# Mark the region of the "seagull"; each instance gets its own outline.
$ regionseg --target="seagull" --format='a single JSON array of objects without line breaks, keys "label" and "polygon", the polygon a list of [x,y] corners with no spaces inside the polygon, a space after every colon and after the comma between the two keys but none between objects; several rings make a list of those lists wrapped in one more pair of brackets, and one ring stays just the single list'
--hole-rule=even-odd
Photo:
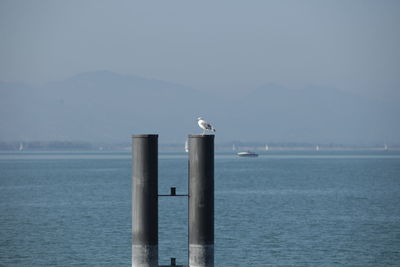
[{"label": "seagull", "polygon": [[216,131],[214,127],[213,129],[213,126],[207,122],[201,117],[198,118],[198,123],[199,127],[203,129],[203,135],[204,135],[206,130],[214,131],[214,132]]}]

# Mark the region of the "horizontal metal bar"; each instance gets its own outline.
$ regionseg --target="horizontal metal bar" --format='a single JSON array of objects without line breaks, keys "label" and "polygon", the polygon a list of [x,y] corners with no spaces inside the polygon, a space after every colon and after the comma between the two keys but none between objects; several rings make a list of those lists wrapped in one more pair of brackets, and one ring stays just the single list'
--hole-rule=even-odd
[{"label": "horizontal metal bar", "polygon": [[159,194],[158,196],[168,197],[183,196],[190,196],[187,194],[178,194],[174,195],[166,194]]}]

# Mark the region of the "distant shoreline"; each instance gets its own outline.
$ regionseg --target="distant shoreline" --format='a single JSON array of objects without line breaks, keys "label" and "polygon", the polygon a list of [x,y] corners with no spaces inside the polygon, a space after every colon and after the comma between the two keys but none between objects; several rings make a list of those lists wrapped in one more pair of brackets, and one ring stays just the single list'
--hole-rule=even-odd
[{"label": "distant shoreline", "polygon": [[[316,152],[327,151],[400,151],[400,145],[355,145],[329,144],[317,144],[317,145],[306,143],[271,143],[266,147],[265,143],[247,142],[232,142],[228,143],[216,144],[215,150],[222,152],[255,151],[262,151],[266,152],[273,151],[314,151]],[[78,151],[131,151],[131,144],[127,143],[94,143],[79,141],[38,141],[22,142],[15,141],[11,142],[0,142],[0,151],[6,152],[10,151]],[[159,152],[184,152],[184,143],[161,143],[159,146]]]}]

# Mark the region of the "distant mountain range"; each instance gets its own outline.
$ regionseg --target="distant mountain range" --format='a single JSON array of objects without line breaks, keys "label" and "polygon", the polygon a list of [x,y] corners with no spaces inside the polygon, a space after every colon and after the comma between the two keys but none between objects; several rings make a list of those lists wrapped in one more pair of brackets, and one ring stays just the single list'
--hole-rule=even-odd
[{"label": "distant mountain range", "polygon": [[53,82],[40,86],[32,86],[14,83],[0,83],[0,140],[6,141],[57,140],[78,140],[90,142],[124,142],[130,139],[130,134],[149,133],[160,133],[160,142],[184,142],[187,134],[201,132],[197,125],[196,118],[201,115],[214,124],[217,130],[217,141],[224,142],[232,141],[299,142],[318,143],[322,142],[355,143],[400,142],[400,125],[397,118],[400,113],[400,105],[395,101],[388,103],[368,99],[333,89],[327,88],[310,87],[301,89],[288,89],[271,83],[239,95],[231,93],[206,93],[180,84],[135,76],[121,75],[107,71],[97,71],[79,74],[63,81]]}]

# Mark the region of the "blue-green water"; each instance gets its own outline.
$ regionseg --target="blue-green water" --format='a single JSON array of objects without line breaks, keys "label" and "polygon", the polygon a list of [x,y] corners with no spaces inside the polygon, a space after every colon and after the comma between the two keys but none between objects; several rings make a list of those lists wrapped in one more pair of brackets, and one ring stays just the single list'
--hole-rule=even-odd
[{"label": "blue-green water", "polygon": [[[399,266],[400,258],[400,154],[396,152],[321,152],[272,152],[248,159],[226,154],[217,154],[215,158],[215,255],[216,266]],[[0,266],[131,266],[131,159],[128,153],[22,153],[0,153]],[[178,264],[187,264],[187,200],[183,197],[177,198],[159,198],[159,230],[160,264],[168,264],[170,257],[176,257]],[[171,186],[176,186],[178,194],[187,192],[187,154],[159,154],[159,194],[168,193]]]}]

